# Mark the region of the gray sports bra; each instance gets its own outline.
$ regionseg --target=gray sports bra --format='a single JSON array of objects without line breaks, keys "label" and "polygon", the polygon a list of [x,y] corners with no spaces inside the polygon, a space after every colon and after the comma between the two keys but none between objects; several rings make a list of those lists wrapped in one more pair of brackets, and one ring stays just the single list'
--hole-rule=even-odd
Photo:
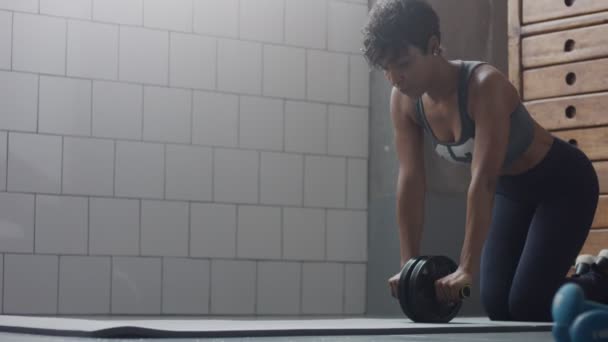
[{"label": "gray sports bra", "polygon": [[[441,143],[437,139],[428,123],[421,98],[416,101],[416,113],[417,121],[422,123],[425,130],[431,138],[435,151],[443,158],[452,162],[470,164],[472,160],[474,146],[475,132],[475,123],[468,114],[467,108],[468,90],[469,79],[474,69],[485,62],[473,61],[462,61],[462,65],[459,78],[458,95],[458,102],[462,131],[461,137],[458,141],[451,143]],[[505,159],[503,163],[503,169],[507,168],[510,164],[526,151],[527,147],[532,143],[534,131],[533,122],[528,111],[521,102],[510,115],[510,131],[507,150]]]}]

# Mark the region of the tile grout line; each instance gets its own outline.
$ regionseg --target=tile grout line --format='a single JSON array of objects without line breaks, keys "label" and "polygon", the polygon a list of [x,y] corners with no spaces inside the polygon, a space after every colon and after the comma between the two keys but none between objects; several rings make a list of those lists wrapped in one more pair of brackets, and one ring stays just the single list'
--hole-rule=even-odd
[{"label": "tile grout line", "polygon": [[162,315],[164,312],[164,277],[165,257],[160,256],[162,257],[158,258],[160,259],[160,314]]},{"label": "tile grout line", "polygon": [[[150,31],[163,32],[181,34],[186,34],[211,38],[216,38],[251,43],[265,44],[273,46],[277,46],[291,48],[301,48],[314,51],[345,54],[351,56],[362,56],[363,54],[359,52],[355,52],[337,49],[329,49],[328,44],[329,29],[326,26],[326,41],[323,48],[316,47],[311,45],[291,43],[287,42],[279,42],[267,40],[248,38],[242,38],[239,33],[238,37],[227,35],[180,30],[181,29],[169,29],[161,27],[147,26],[143,24],[133,24],[115,21],[93,20],[84,18],[58,15],[43,13],[38,13],[16,10],[4,10],[18,14],[31,15],[40,17],[44,17],[56,19],[62,19],[68,21],[107,25],[110,26],[119,26],[129,28],[140,29]],[[347,2],[339,0],[333,0],[333,2],[338,2],[350,4],[358,4],[351,2]],[[328,14],[325,18],[326,22],[330,19]],[[237,21],[237,25],[240,26],[240,22]]]},{"label": "tile grout line", "polygon": [[67,18],[65,18],[65,47],[64,54],[65,52],[64,58],[65,56],[64,67],[64,75],[67,76],[68,74],[67,69],[68,71],[68,50],[69,30],[69,19]]},{"label": "tile grout line", "polygon": [[56,300],[56,311],[57,315],[60,311],[59,309],[60,303],[60,289],[61,281],[60,283],[61,265],[61,256],[57,256],[57,279]]},{"label": "tile grout line", "polygon": [[90,244],[91,238],[90,234],[91,230],[90,228],[91,224],[91,197],[87,197],[87,245],[86,254],[90,256]]},{"label": "tile grout line", "polygon": [[[304,102],[308,104],[331,105],[361,109],[369,109],[370,105],[364,105],[350,104],[344,101],[338,102],[304,98],[296,98],[274,95],[266,95],[227,90],[207,88],[190,88],[182,86],[171,86],[164,84],[151,82],[117,79],[98,77],[87,77],[75,75],[68,75],[46,72],[36,72],[25,70],[12,70],[9,68],[4,68],[0,67],[0,71],[14,72],[14,73],[65,79],[71,80],[94,81],[113,83],[123,85],[129,85],[160,88],[167,88],[177,90],[189,90],[213,93],[214,94],[253,97],[274,100],[282,100],[300,102]],[[598,92],[593,92],[589,94],[594,94]]]},{"label": "tile grout line", "polygon": [[109,288],[109,311],[110,315],[112,313],[113,305],[112,306],[113,300],[113,272],[114,258],[111,254],[110,256],[110,276],[109,283],[110,281]]},{"label": "tile grout line", "polygon": [[77,197],[89,197],[103,199],[119,199],[145,201],[170,202],[177,202],[182,203],[186,202],[206,204],[236,205],[247,206],[254,206],[268,208],[282,208],[311,209],[322,210],[324,209],[364,213],[369,211],[368,209],[346,208],[342,206],[326,206],[322,207],[318,206],[294,205],[279,205],[250,202],[236,202],[201,200],[173,199],[163,199],[159,197],[141,197],[119,196],[114,197],[109,195],[99,195],[79,193],[65,193],[41,192],[15,191],[12,190],[8,191],[0,191],[0,193],[23,194],[41,196],[68,197],[72,198]]},{"label": "tile grout line", "polygon": [[[247,147],[240,147],[221,145],[217,145],[195,144],[191,145],[187,143],[174,142],[170,142],[159,140],[147,140],[143,141],[132,138],[119,138],[109,137],[101,135],[97,136],[90,136],[75,134],[61,134],[49,132],[43,132],[39,133],[32,131],[11,130],[6,132],[40,136],[61,137],[79,139],[92,139],[112,141],[118,143],[124,142],[135,143],[156,144],[154,145],[167,144],[181,146],[189,146],[213,148],[223,150],[259,152],[276,153],[281,151],[277,149],[270,149]],[[298,156],[325,157],[335,159],[343,159],[347,157],[352,160],[368,161],[370,157],[366,157],[344,154],[335,154],[306,152],[301,152],[288,150],[281,153]]]},{"label": "tile grout line", "polygon": [[36,254],[36,232],[38,228],[37,215],[38,198],[39,194],[34,194],[34,221],[33,237],[32,242],[32,254]]},{"label": "tile grout line", "polygon": [[347,298],[346,293],[346,264],[341,264],[342,266],[342,314],[346,314],[346,302]]},{"label": "tile grout line", "polygon": [[209,284],[208,291],[208,295],[207,310],[208,314],[211,314],[212,306],[212,283],[213,285],[212,278],[212,270],[214,262],[211,258],[209,261],[209,276],[208,280]]},{"label": "tile grout line", "polygon": [[[10,151],[9,146],[10,140],[9,138],[10,132],[7,131],[6,134],[6,159],[5,172],[6,170],[5,177],[5,188],[4,186],[5,191],[8,191],[8,184],[9,164],[9,153]],[[1,309],[0,311],[1,313]]]},{"label": "tile grout line", "polygon": [[10,71],[13,71],[14,67],[13,68],[14,54],[14,35],[15,31],[14,28],[15,18],[15,14],[14,10],[11,14],[11,43],[10,41],[11,46],[10,65]]},{"label": "tile grout line", "polygon": [[2,305],[0,312],[5,313],[5,306],[6,278],[6,263],[7,253],[3,253],[2,256],[2,291],[1,295]]}]

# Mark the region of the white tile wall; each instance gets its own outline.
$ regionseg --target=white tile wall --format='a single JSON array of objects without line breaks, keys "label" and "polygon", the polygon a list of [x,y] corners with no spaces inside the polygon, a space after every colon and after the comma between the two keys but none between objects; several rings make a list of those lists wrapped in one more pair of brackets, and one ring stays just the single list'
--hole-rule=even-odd
[{"label": "white tile wall", "polygon": [[304,153],[323,154],[327,152],[327,106],[322,104],[302,102],[287,101],[285,109],[285,150],[287,151]]},{"label": "white tile wall", "polygon": [[141,254],[145,256],[165,256],[184,257],[188,255],[188,203],[184,202],[152,201],[142,201],[141,216]]},{"label": "white tile wall", "polygon": [[190,256],[195,257],[222,258],[236,258],[236,253],[237,220],[236,213],[236,205],[206,203],[191,203],[190,230]]},{"label": "white tile wall", "polygon": [[114,185],[114,142],[110,140],[76,138],[66,137],[63,144],[63,193],[72,194],[89,195],[112,196]]},{"label": "white tile wall", "polygon": [[6,314],[56,314],[58,306],[57,302],[58,282],[58,256],[50,255],[46,255],[4,254],[4,291],[3,312]]},{"label": "white tile wall", "polygon": [[307,96],[308,100],[335,103],[348,103],[348,56],[343,54],[314,50],[309,50],[307,56]]},{"label": "white tile wall", "polygon": [[163,0],[145,0],[143,4],[144,14],[144,26],[152,28],[159,28],[169,30],[191,32],[192,30],[192,13],[193,9],[192,0],[173,0],[169,1]]},{"label": "white tile wall", "polygon": [[205,260],[174,258],[165,258],[163,261],[163,296],[162,309],[163,313],[172,314],[205,314],[209,312],[210,295],[210,262]]},{"label": "white tile wall", "polygon": [[118,314],[161,314],[161,282],[162,284],[161,271],[162,263],[160,258],[113,257],[112,260],[112,272],[111,313]]},{"label": "white tile wall", "polygon": [[239,9],[239,0],[194,0],[194,32],[201,34],[208,34],[223,37],[228,37],[237,38],[239,23],[238,17]]},{"label": "white tile wall", "polygon": [[346,160],[343,158],[338,158],[322,156],[307,156],[305,159],[305,168],[304,175],[305,179],[304,186],[304,205],[314,207],[325,207],[332,208],[345,206],[346,188],[345,171],[346,173]]},{"label": "white tile wall", "polygon": [[260,195],[260,201],[265,204],[284,205],[303,205],[303,162],[304,158],[300,155],[293,154],[266,152],[262,152],[261,158]]},{"label": "white tile wall", "polygon": [[68,27],[67,50],[67,75],[71,76],[102,79],[116,80],[118,77],[118,48],[119,30],[117,26],[113,25],[93,23],[74,20],[68,20]]},{"label": "white tile wall", "polygon": [[39,113],[39,132],[44,133],[89,136],[91,132],[91,94],[92,82],[89,80],[55,77],[40,76]]},{"label": "white tile wall", "polygon": [[262,45],[255,42],[219,39],[218,44],[218,89],[224,91],[241,93],[246,94],[261,94],[262,80]]},{"label": "white tile wall", "polygon": [[61,256],[59,259],[59,287],[58,310],[60,314],[109,314],[110,310],[110,301],[111,259],[107,257],[69,256]]},{"label": "white tile wall", "polygon": [[239,24],[240,31],[240,39],[254,40],[277,43],[283,42],[284,22],[284,0],[240,0],[240,20]]},{"label": "white tile wall", "polygon": [[140,201],[136,200],[105,198],[91,198],[89,203],[90,207],[89,230],[89,254],[94,255],[119,255],[130,256],[139,255],[140,243],[139,244],[140,230]]},{"label": "white tile wall", "polygon": [[213,152],[211,148],[205,147],[178,145],[167,145],[166,150],[166,198],[178,200],[207,201],[212,201],[213,156]]},{"label": "white tile wall", "polygon": [[329,130],[328,150],[329,154],[336,155],[367,157],[368,151],[368,111],[360,107],[353,107],[329,105],[329,119],[328,132]]},{"label": "white tile wall", "polygon": [[93,0],[93,18],[95,21],[116,23],[121,24],[138,26],[143,24],[143,0]]},{"label": "white tile wall", "polygon": [[264,95],[287,98],[300,99],[305,99],[305,91],[306,77],[305,73],[306,65],[306,52],[304,49],[288,47],[274,46],[264,46],[264,60],[263,91]]},{"label": "white tile wall", "polygon": [[193,98],[193,109],[192,138],[194,144],[228,147],[237,147],[238,141],[239,96],[234,95],[206,92],[194,91]]},{"label": "white tile wall", "polygon": [[188,90],[157,87],[144,87],[144,101],[143,134],[144,140],[181,143],[189,143],[191,139],[190,134],[191,118],[192,92]]},{"label": "white tile wall", "polygon": [[240,206],[238,212],[237,257],[241,258],[256,259],[281,259],[281,209],[276,207]]},{"label": "white tile wall", "polygon": [[283,101],[279,100],[245,96],[241,97],[240,106],[239,138],[240,146],[252,149],[279,150],[283,150]]},{"label": "white tile wall", "polygon": [[35,196],[30,194],[8,193],[0,193],[0,252],[28,253],[32,253],[34,249],[34,224],[35,202]]},{"label": "white tile wall", "polygon": [[39,0],[0,0],[0,8],[4,9],[17,11],[26,12],[39,13]]},{"label": "white tile wall", "polygon": [[[93,81],[92,133],[94,137],[98,137],[141,140],[142,136],[143,96],[143,87],[138,85],[111,82],[97,81]],[[115,123],[120,121],[120,126]]]},{"label": "white tile wall", "polygon": [[115,195],[121,197],[163,198],[164,194],[164,147],[160,144],[133,142],[123,142],[119,141],[116,145],[115,188]]},{"label": "white tile wall", "polygon": [[363,159],[349,159],[348,161],[347,194],[347,207],[354,209],[367,209],[367,189],[368,185],[367,181],[368,169],[367,160]]},{"label": "white tile wall", "polygon": [[6,132],[0,131],[0,191],[6,191],[7,166],[8,144],[8,133]]},{"label": "white tile wall", "polygon": [[73,254],[86,255],[88,248],[88,199],[84,197],[60,196],[36,195],[35,245],[35,252],[45,254]]},{"label": "white tile wall", "polygon": [[328,47],[330,50],[354,53],[360,53],[362,37],[361,29],[363,28],[367,17],[367,5],[352,4],[340,1],[330,0],[328,14]]},{"label": "white tile wall", "polygon": [[3,115],[0,116],[0,129],[35,132],[37,129],[38,105],[38,76],[32,74],[0,71],[0,107],[3,108]]},{"label": "white tile wall", "polygon": [[257,269],[257,313],[269,315],[292,315],[300,313],[301,264],[290,262],[259,262]]},{"label": "white tile wall", "polygon": [[299,260],[316,260],[320,261],[325,259],[325,249],[326,215],[324,209],[292,208],[285,208],[283,211],[283,237],[284,259]]},{"label": "white tile wall", "polygon": [[360,33],[367,11],[367,0],[0,0],[0,171],[0,259],[7,265],[0,274],[0,287],[4,292],[3,312],[30,314],[181,314],[240,315],[359,314],[365,311],[367,252],[367,180],[369,108],[369,69],[360,51]]},{"label": "white tile wall", "polygon": [[350,83],[349,92],[350,104],[360,106],[369,106],[370,88],[370,69],[364,58],[365,57],[352,55],[349,58],[349,69],[350,73],[349,75]]},{"label": "white tile wall", "polygon": [[12,12],[0,11],[0,68],[7,69],[11,69],[12,43],[12,26],[13,28]]},{"label": "white tile wall", "polygon": [[192,34],[171,33],[170,58],[170,86],[200,89],[214,89],[216,85],[217,55],[217,40]]},{"label": "white tile wall", "polygon": [[168,66],[169,54],[169,32],[163,31],[133,27],[121,26],[120,30],[119,59],[119,80],[124,81],[161,85],[167,85],[168,81],[169,65]]},{"label": "white tile wall", "polygon": [[305,1],[297,0],[285,0],[285,37],[286,43],[299,46],[321,49],[326,48],[327,42],[326,32],[327,30],[327,4],[326,0],[309,0]]},{"label": "white tile wall", "polygon": [[343,305],[344,283],[343,276],[344,266],[337,263],[304,263],[302,272],[303,276],[302,283],[302,312],[305,314],[338,314],[342,313]]},{"label": "white tile wall", "polygon": [[255,287],[256,281],[256,277],[257,263],[252,261],[222,260],[211,260],[211,314],[255,314],[256,291]]},{"label": "white tile wall", "polygon": [[364,314],[366,306],[366,283],[367,281],[366,264],[345,264],[345,304],[344,312],[347,314]]},{"label": "white tile wall", "polygon": [[365,262],[367,258],[367,218],[365,212],[355,211],[329,210],[327,212],[327,259],[334,261],[359,262]]},{"label": "white tile wall", "polygon": [[69,17],[85,19],[91,19],[92,0],[40,0],[40,13],[55,16]]},{"label": "white tile wall", "polygon": [[60,193],[61,185],[62,137],[56,136],[40,135],[21,133],[17,133],[9,132],[7,191],[55,193]]},{"label": "white tile wall", "polygon": [[[66,71],[66,38],[67,24],[66,19],[18,13],[14,13],[13,20],[13,51],[12,68],[16,70],[64,75]],[[44,55],[44,59],[39,57]]]},{"label": "white tile wall", "polygon": [[254,151],[226,149],[215,149],[214,154],[214,200],[220,202],[245,203],[258,203],[259,158],[259,153]]}]

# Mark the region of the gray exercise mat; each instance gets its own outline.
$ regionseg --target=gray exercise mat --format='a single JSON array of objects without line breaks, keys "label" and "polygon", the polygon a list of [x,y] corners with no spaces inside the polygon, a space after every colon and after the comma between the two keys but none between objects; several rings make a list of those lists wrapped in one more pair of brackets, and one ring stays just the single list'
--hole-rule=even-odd
[{"label": "gray exercise mat", "polygon": [[374,335],[431,334],[439,333],[516,332],[550,331],[552,326],[550,323],[511,322],[494,322],[484,318],[457,318],[446,324],[426,324],[414,323],[406,319],[366,318],[297,318],[290,319],[254,318],[173,318],[169,317],[123,318],[112,317],[102,318],[72,318],[0,315],[0,331],[6,332],[44,335],[105,338],[198,338],[243,337],[298,336]]}]

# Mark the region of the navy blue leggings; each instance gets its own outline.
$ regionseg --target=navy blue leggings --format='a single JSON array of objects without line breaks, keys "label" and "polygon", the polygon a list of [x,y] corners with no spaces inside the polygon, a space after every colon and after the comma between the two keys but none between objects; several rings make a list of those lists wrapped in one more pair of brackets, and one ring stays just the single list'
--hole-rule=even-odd
[{"label": "navy blue leggings", "polygon": [[482,253],[480,269],[480,290],[482,304],[490,320],[551,321],[551,305],[554,294],[566,280],[566,274],[578,255],[588,235],[595,213],[599,192],[597,175],[587,156],[577,148],[556,137],[548,154],[539,164],[522,174],[513,176],[502,176],[498,182],[491,226]]}]

